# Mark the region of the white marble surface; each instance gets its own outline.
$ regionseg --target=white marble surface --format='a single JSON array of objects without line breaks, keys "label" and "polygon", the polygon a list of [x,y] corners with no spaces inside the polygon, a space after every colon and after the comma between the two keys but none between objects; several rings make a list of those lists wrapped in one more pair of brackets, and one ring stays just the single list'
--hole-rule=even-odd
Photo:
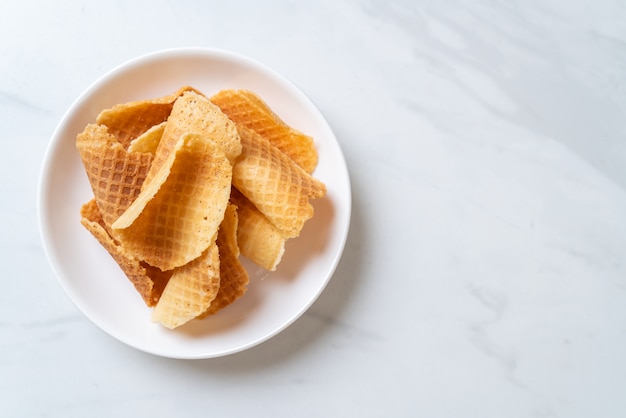
[{"label": "white marble surface", "polygon": [[[3,262],[0,298],[0,417],[65,416],[231,416],[626,417],[626,3],[619,0],[583,1],[326,1],[315,2],[71,1],[65,3],[37,1],[3,2],[0,6],[0,123],[2,129],[0,258]],[[318,104],[338,136],[350,169],[353,191],[353,218],[344,257],[328,287],[311,309],[286,331],[258,347],[229,357],[199,361],[168,360],[139,352],[105,335],[81,314],[62,291],[45,259],[36,222],[36,188],[39,169],[51,133],[69,105],[90,83],[114,66],[143,53],[180,46],[202,46],[229,49],[266,63],[292,80]]]}]

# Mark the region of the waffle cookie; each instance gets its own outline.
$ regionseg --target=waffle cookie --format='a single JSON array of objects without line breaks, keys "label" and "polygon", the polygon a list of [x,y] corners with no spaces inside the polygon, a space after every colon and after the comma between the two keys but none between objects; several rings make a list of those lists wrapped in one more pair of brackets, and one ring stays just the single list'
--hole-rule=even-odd
[{"label": "waffle cookie", "polygon": [[238,221],[238,208],[231,203],[227,208],[222,223],[218,232],[217,245],[219,250],[220,284],[219,290],[215,298],[205,312],[197,317],[202,318],[216,313],[220,310],[229,305],[245,294],[249,280],[248,273],[241,263],[239,259],[240,252],[237,239]]},{"label": "waffle cookie", "polygon": [[153,160],[153,155],[149,153],[133,152],[128,153],[104,125],[90,124],[77,136],[76,145],[79,152],[93,192],[95,200],[106,226],[110,226],[127,209],[140,193],[142,186]]},{"label": "waffle cookie", "polygon": [[159,323],[168,328],[173,329],[199,316],[207,310],[218,293],[220,285],[219,251],[215,238],[201,256],[174,271],[152,313],[152,320]]},{"label": "waffle cookie", "polygon": [[139,136],[133,139],[128,146],[128,152],[141,152],[155,154],[165,129],[167,123],[166,121],[151,127]]},{"label": "waffle cookie", "polygon": [[308,173],[312,173],[318,163],[318,157],[313,138],[289,126],[279,117],[271,109],[259,96],[248,90],[238,90],[228,89],[219,92],[210,98],[231,120],[256,132],[269,141],[275,146],[289,156]]},{"label": "waffle cookie", "polygon": [[311,176],[299,166],[288,156],[263,137],[252,130],[238,125],[238,131],[241,139],[242,153],[233,168],[232,183],[241,193],[253,203],[258,210],[266,216],[285,238],[298,237],[305,222],[313,216],[314,210],[309,199],[324,197],[326,189],[324,184]]},{"label": "waffle cookie", "polygon": [[232,163],[241,152],[241,148],[235,124],[221,111],[219,107],[210,102],[205,96],[194,91],[185,91],[176,101],[173,106],[163,133],[163,147],[170,147],[169,141],[176,141],[183,133],[195,133],[216,143],[222,150],[228,159]]},{"label": "waffle cookie", "polygon": [[248,258],[253,262],[269,271],[274,271],[280,262],[284,252],[286,239],[274,225],[244,196],[233,186],[231,193],[231,202],[237,206],[237,211],[239,215],[239,221],[237,229],[237,241],[241,254]]},{"label": "waffle cookie", "polygon": [[173,272],[164,272],[137,259],[133,254],[128,252],[117,242],[113,239],[107,231],[103,220],[95,200],[93,199],[81,207],[81,223],[100,243],[109,253],[121,268],[142,298],[147,306],[151,307],[155,306]]},{"label": "waffle cookie", "polygon": [[[195,134],[184,134],[169,148],[159,146],[153,165],[162,162],[151,181],[146,183],[140,194],[124,213],[112,224],[113,235],[127,249],[149,264],[163,270],[169,270],[183,265],[200,256],[206,249],[217,232],[229,199],[231,183],[232,167],[222,151],[215,143],[206,140]],[[160,152],[167,154],[162,159]]]},{"label": "waffle cookie", "polygon": [[138,137],[150,128],[167,120],[177,99],[184,93],[190,91],[197,91],[191,87],[184,86],[172,94],[154,99],[134,101],[116,105],[111,108],[103,110],[99,113],[96,119],[96,123],[107,127],[108,131],[117,138],[124,148],[127,148],[132,140]]}]

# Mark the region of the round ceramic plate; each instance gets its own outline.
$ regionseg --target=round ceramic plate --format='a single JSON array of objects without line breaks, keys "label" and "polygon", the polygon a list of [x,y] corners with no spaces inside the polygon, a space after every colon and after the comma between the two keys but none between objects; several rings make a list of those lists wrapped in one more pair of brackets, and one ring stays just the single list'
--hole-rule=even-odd
[{"label": "round ceramic plate", "polygon": [[[341,149],[329,125],[315,106],[296,86],[274,71],[248,58],[225,51],[192,48],[162,51],[137,58],[109,72],[87,89],[68,110],[53,135],[46,154],[40,178],[38,204],[40,226],[44,248],[61,285],[75,305],[96,325],[115,338],[142,351],[173,358],[207,358],[227,355],[252,347],[272,337],[291,324],[309,308],[323,290],[338,264],[348,233],[351,208],[351,193],[348,173]],[[270,273],[243,259],[250,276],[248,291],[244,296],[215,315],[201,320],[194,320],[174,330],[169,330],[150,321],[151,309],[146,307],[139,295],[111,257],[80,223],[79,208],[93,196],[75,144],[76,135],[89,123],[94,121],[99,111],[115,104],[167,95],[188,84],[209,96],[225,88],[248,89],[257,93],[284,121],[315,139],[319,155],[319,163],[313,175],[327,185],[327,196],[314,200],[315,216],[306,223],[299,237],[287,241],[285,253],[277,270]]]}]

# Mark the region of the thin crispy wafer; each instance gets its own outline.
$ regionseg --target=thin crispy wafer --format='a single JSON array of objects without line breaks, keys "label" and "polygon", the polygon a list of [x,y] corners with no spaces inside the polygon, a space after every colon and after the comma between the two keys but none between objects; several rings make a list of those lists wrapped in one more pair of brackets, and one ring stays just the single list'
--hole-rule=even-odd
[{"label": "thin crispy wafer", "polygon": [[242,254],[256,264],[270,271],[274,271],[281,260],[285,247],[285,239],[277,228],[244,196],[233,186],[231,193],[231,202],[237,206],[238,219],[237,236],[237,242]]},{"label": "thin crispy wafer", "polygon": [[253,130],[268,140],[274,145],[289,156],[308,173],[312,173],[318,163],[318,154],[312,137],[304,134],[288,125],[279,117],[271,109],[259,96],[248,90],[222,90],[210,98],[228,117],[237,123]]},{"label": "thin crispy wafer", "polygon": [[208,308],[199,318],[214,314],[245,294],[249,280],[248,273],[239,260],[240,251],[237,242],[238,214],[236,207],[232,204],[227,207],[224,218],[218,232],[217,245],[219,250],[220,266],[220,287],[217,295]]},{"label": "thin crispy wafer", "polygon": [[217,145],[194,134],[183,134],[172,149],[166,150],[160,146],[157,152],[168,152],[170,162],[162,167],[152,183],[146,184],[141,193],[113,225],[113,236],[126,248],[140,259],[165,271],[181,266],[198,257],[206,249],[217,232],[229,199],[231,184],[232,168],[228,160]]},{"label": "thin crispy wafer", "polygon": [[232,184],[245,196],[272,222],[285,238],[298,237],[305,222],[313,216],[314,210],[309,200],[322,197],[326,194],[325,185],[320,181],[312,177],[285,154],[256,132],[242,126],[237,125],[242,146],[242,153],[233,168]]},{"label": "thin crispy wafer", "polygon": [[127,148],[131,141],[139,136],[153,126],[161,123],[167,120],[172,110],[175,100],[185,92],[196,90],[188,86],[184,86],[172,94],[165,96],[153,99],[133,101],[116,105],[108,109],[102,110],[96,118],[96,122],[106,126],[109,132],[117,138],[124,148]]},{"label": "thin crispy wafer", "polygon": [[100,243],[109,253],[117,263],[133,285],[144,301],[147,306],[151,307],[155,306],[161,295],[172,273],[159,270],[142,262],[129,253],[114,240],[107,232],[99,210],[94,198],[81,207],[81,223]]},{"label": "thin crispy wafer", "polygon": [[132,140],[128,147],[128,152],[141,152],[146,153],[155,154],[157,148],[159,144],[163,134],[167,122],[163,122],[153,126],[136,138]]},{"label": "thin crispy wafer", "polygon": [[201,256],[182,266],[175,269],[152,313],[152,320],[170,329],[178,327],[200,315],[207,310],[218,293],[220,285],[220,263],[218,247],[213,236],[213,241]]},{"label": "thin crispy wafer", "polygon": [[189,91],[182,94],[175,102],[167,121],[167,125],[163,134],[162,146],[166,148],[171,146],[168,142],[175,142],[183,133],[194,133],[212,141],[220,147],[228,159],[232,163],[241,152],[241,146],[235,124],[221,111],[219,107],[212,103],[204,96],[193,91]]},{"label": "thin crispy wafer", "polygon": [[76,145],[79,152],[98,206],[106,225],[110,226],[131,204],[139,194],[143,183],[153,160],[153,155],[148,153],[127,152],[117,140],[103,125],[90,124],[77,136]]}]

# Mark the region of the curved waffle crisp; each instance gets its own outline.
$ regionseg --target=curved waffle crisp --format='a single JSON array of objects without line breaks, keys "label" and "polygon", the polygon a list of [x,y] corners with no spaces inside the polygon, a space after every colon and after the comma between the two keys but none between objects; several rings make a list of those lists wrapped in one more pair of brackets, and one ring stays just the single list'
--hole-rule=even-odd
[{"label": "curved waffle crisp", "polygon": [[128,147],[128,152],[142,152],[155,154],[165,129],[167,122],[163,122],[153,126],[136,138],[131,141]]},{"label": "curved waffle crisp", "polygon": [[109,132],[117,138],[124,148],[127,148],[132,140],[136,138],[153,126],[161,123],[167,120],[171,112],[175,102],[183,93],[196,90],[188,86],[184,86],[172,94],[154,99],[134,101],[116,105],[111,108],[101,111],[97,117],[95,122],[106,126]]},{"label": "curved waffle crisp", "polygon": [[147,306],[151,307],[155,306],[161,295],[172,273],[173,272],[165,272],[144,263],[139,260],[121,246],[108,234],[94,198],[81,208],[81,223],[100,243],[109,253],[117,263],[133,285],[144,301]]},{"label": "curved waffle crisp", "polygon": [[269,271],[274,271],[280,262],[284,252],[286,239],[282,236],[280,232],[247,198],[240,193],[237,189],[233,188],[231,192],[231,202],[237,206],[237,211],[239,215],[239,220],[237,230],[237,241],[241,254],[248,258],[253,262]]},{"label": "curved waffle crisp", "polygon": [[229,200],[232,171],[231,165],[219,147],[211,141],[202,138],[194,134],[184,134],[171,149],[159,148],[155,157],[155,164],[160,152],[167,153],[169,158],[162,159],[168,163],[162,165],[152,181],[144,183],[145,187],[135,201],[113,225],[113,236],[127,249],[149,264],[165,271],[181,266],[198,257],[206,249],[217,232]]},{"label": "curved waffle crisp", "polygon": [[143,183],[153,160],[153,155],[149,153],[127,152],[112,134],[111,135],[103,125],[89,124],[77,137],[76,145],[87,174],[97,204],[105,224],[109,227],[129,207],[139,194]]},{"label": "curved waffle crisp", "polygon": [[324,184],[311,176],[299,166],[289,157],[256,132],[250,129],[237,125],[242,146],[242,153],[233,168],[233,185],[245,196],[272,222],[285,238],[298,237],[305,222],[313,216],[314,210],[309,199],[324,197],[326,189]]},{"label": "curved waffle crisp", "polygon": [[213,236],[213,241],[202,255],[174,271],[152,313],[152,320],[159,323],[168,328],[173,329],[195,318],[207,310],[218,293],[220,285],[220,263],[218,247]]},{"label": "curved waffle crisp", "polygon": [[184,133],[195,133],[216,143],[222,150],[228,159],[232,163],[241,152],[241,146],[235,124],[221,111],[219,107],[210,102],[206,97],[193,91],[183,93],[175,102],[169,115],[160,146],[167,148],[171,146],[169,142],[174,142]]},{"label": "curved waffle crisp", "polygon": [[201,318],[214,314],[232,303],[237,299],[245,294],[249,280],[248,273],[239,260],[240,253],[237,241],[238,217],[237,208],[232,204],[227,207],[224,218],[218,232],[217,245],[219,250],[220,268],[220,284],[219,291],[207,310],[197,318]]},{"label": "curved waffle crisp", "polygon": [[249,90],[222,90],[210,98],[228,117],[238,124],[242,125],[258,133],[291,158],[308,173],[312,173],[318,163],[318,157],[313,138],[294,129],[281,120],[259,96]]}]

